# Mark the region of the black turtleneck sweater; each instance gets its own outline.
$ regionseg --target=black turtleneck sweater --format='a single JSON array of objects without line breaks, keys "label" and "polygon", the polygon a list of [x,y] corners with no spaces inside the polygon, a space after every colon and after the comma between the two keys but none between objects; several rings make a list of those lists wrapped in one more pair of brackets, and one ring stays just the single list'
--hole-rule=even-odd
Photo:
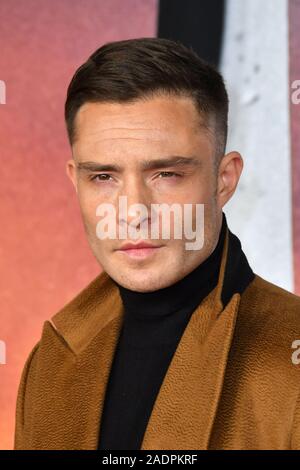
[{"label": "black turtleneck sweater", "polygon": [[208,258],[182,279],[170,286],[151,292],[134,292],[117,284],[124,306],[124,318],[114,356],[107,387],[101,421],[99,444],[98,449],[117,450],[135,450],[140,448],[146,427],[157,395],[175,350],[193,311],[217,284],[219,271],[227,224],[224,214],[218,242],[215,249]]}]

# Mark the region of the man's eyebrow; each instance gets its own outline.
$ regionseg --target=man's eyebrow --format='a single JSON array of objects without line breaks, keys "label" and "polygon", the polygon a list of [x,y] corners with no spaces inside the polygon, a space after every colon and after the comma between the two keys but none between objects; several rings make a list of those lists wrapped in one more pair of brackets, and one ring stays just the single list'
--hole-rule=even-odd
[{"label": "man's eyebrow", "polygon": [[[196,157],[171,156],[169,157],[147,160],[142,161],[140,166],[142,170],[149,170],[161,168],[166,168],[172,166],[201,166],[201,161]],[[121,166],[113,164],[101,164],[96,162],[87,161],[83,162],[77,162],[77,169],[80,170],[90,171],[94,172],[109,171],[121,172],[123,169]]]},{"label": "man's eyebrow", "polygon": [[107,164],[100,164],[96,162],[84,161],[86,162],[78,162],[76,166],[78,170],[89,171],[95,172],[106,171],[117,171],[121,172],[123,168],[117,165]]},{"label": "man's eyebrow", "polygon": [[163,168],[171,166],[179,166],[183,165],[190,166],[199,166],[202,162],[196,157],[171,156],[171,157],[162,158],[145,161],[142,164],[142,169],[147,170],[152,169]]}]

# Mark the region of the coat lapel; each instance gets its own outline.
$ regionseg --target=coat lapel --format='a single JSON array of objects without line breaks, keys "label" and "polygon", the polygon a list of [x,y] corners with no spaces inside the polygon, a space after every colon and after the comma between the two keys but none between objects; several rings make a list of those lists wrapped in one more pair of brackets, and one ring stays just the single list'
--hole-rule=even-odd
[{"label": "coat lapel", "polygon": [[214,309],[212,296],[207,297],[194,313],[185,331],[174,355],[155,402],[142,444],[142,449],[159,449],[170,450],[207,449],[212,428],[221,392],[226,365],[239,303],[239,294],[235,294],[220,316],[216,316]]},{"label": "coat lapel", "polygon": [[[106,388],[114,354],[121,327],[124,310],[117,288],[111,278],[103,271],[89,286],[52,318],[50,322],[46,322],[46,329],[59,336],[66,350],[64,362],[64,393],[60,398],[60,409],[57,413],[54,424],[57,444],[61,449],[73,449],[96,450],[98,445],[98,439]],[[66,433],[66,429],[71,429],[71,432]]]}]

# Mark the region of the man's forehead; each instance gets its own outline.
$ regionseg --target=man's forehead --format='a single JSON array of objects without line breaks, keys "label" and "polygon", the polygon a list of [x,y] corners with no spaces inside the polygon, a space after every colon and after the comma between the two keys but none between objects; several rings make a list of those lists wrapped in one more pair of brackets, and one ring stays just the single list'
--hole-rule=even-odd
[{"label": "man's forehead", "polygon": [[111,119],[107,113],[107,118],[100,112],[101,108],[95,108],[98,111],[93,115],[92,113],[86,121],[79,120],[76,124],[76,136],[73,142],[73,150],[75,154],[84,154],[88,156],[94,153],[103,153],[107,154],[130,151],[136,149],[137,153],[144,153],[146,145],[152,151],[149,153],[161,153],[162,147],[168,154],[181,155],[181,151],[189,151],[198,145],[202,146],[207,140],[211,141],[211,136],[206,126],[199,125],[199,121],[193,124],[191,119],[187,119],[178,120],[173,116],[171,120],[162,115],[157,119],[145,119],[143,115],[134,115],[136,114],[122,115],[113,114]]},{"label": "man's forehead", "polygon": [[142,100],[138,100],[132,103],[126,103],[89,102],[82,105],[79,109],[76,116],[76,123],[81,127],[97,127],[98,130],[103,132],[115,129],[134,130],[147,130],[155,132],[166,131],[172,126],[179,127],[177,126],[193,128],[205,123],[205,119],[200,115],[191,99],[185,98],[157,98]]}]

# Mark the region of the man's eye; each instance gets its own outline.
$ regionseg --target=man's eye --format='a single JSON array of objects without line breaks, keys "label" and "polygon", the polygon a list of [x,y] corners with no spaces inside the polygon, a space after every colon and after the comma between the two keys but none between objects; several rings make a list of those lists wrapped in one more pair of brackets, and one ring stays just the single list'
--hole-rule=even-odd
[{"label": "man's eye", "polygon": [[174,177],[178,176],[179,177],[180,175],[174,172],[164,171],[162,172],[160,172],[159,176],[163,175],[163,177],[167,176],[165,177],[176,176]]},{"label": "man's eye", "polygon": [[110,177],[110,175],[106,174],[95,174],[97,175],[93,175],[90,179],[93,181],[108,181],[108,180]]}]

